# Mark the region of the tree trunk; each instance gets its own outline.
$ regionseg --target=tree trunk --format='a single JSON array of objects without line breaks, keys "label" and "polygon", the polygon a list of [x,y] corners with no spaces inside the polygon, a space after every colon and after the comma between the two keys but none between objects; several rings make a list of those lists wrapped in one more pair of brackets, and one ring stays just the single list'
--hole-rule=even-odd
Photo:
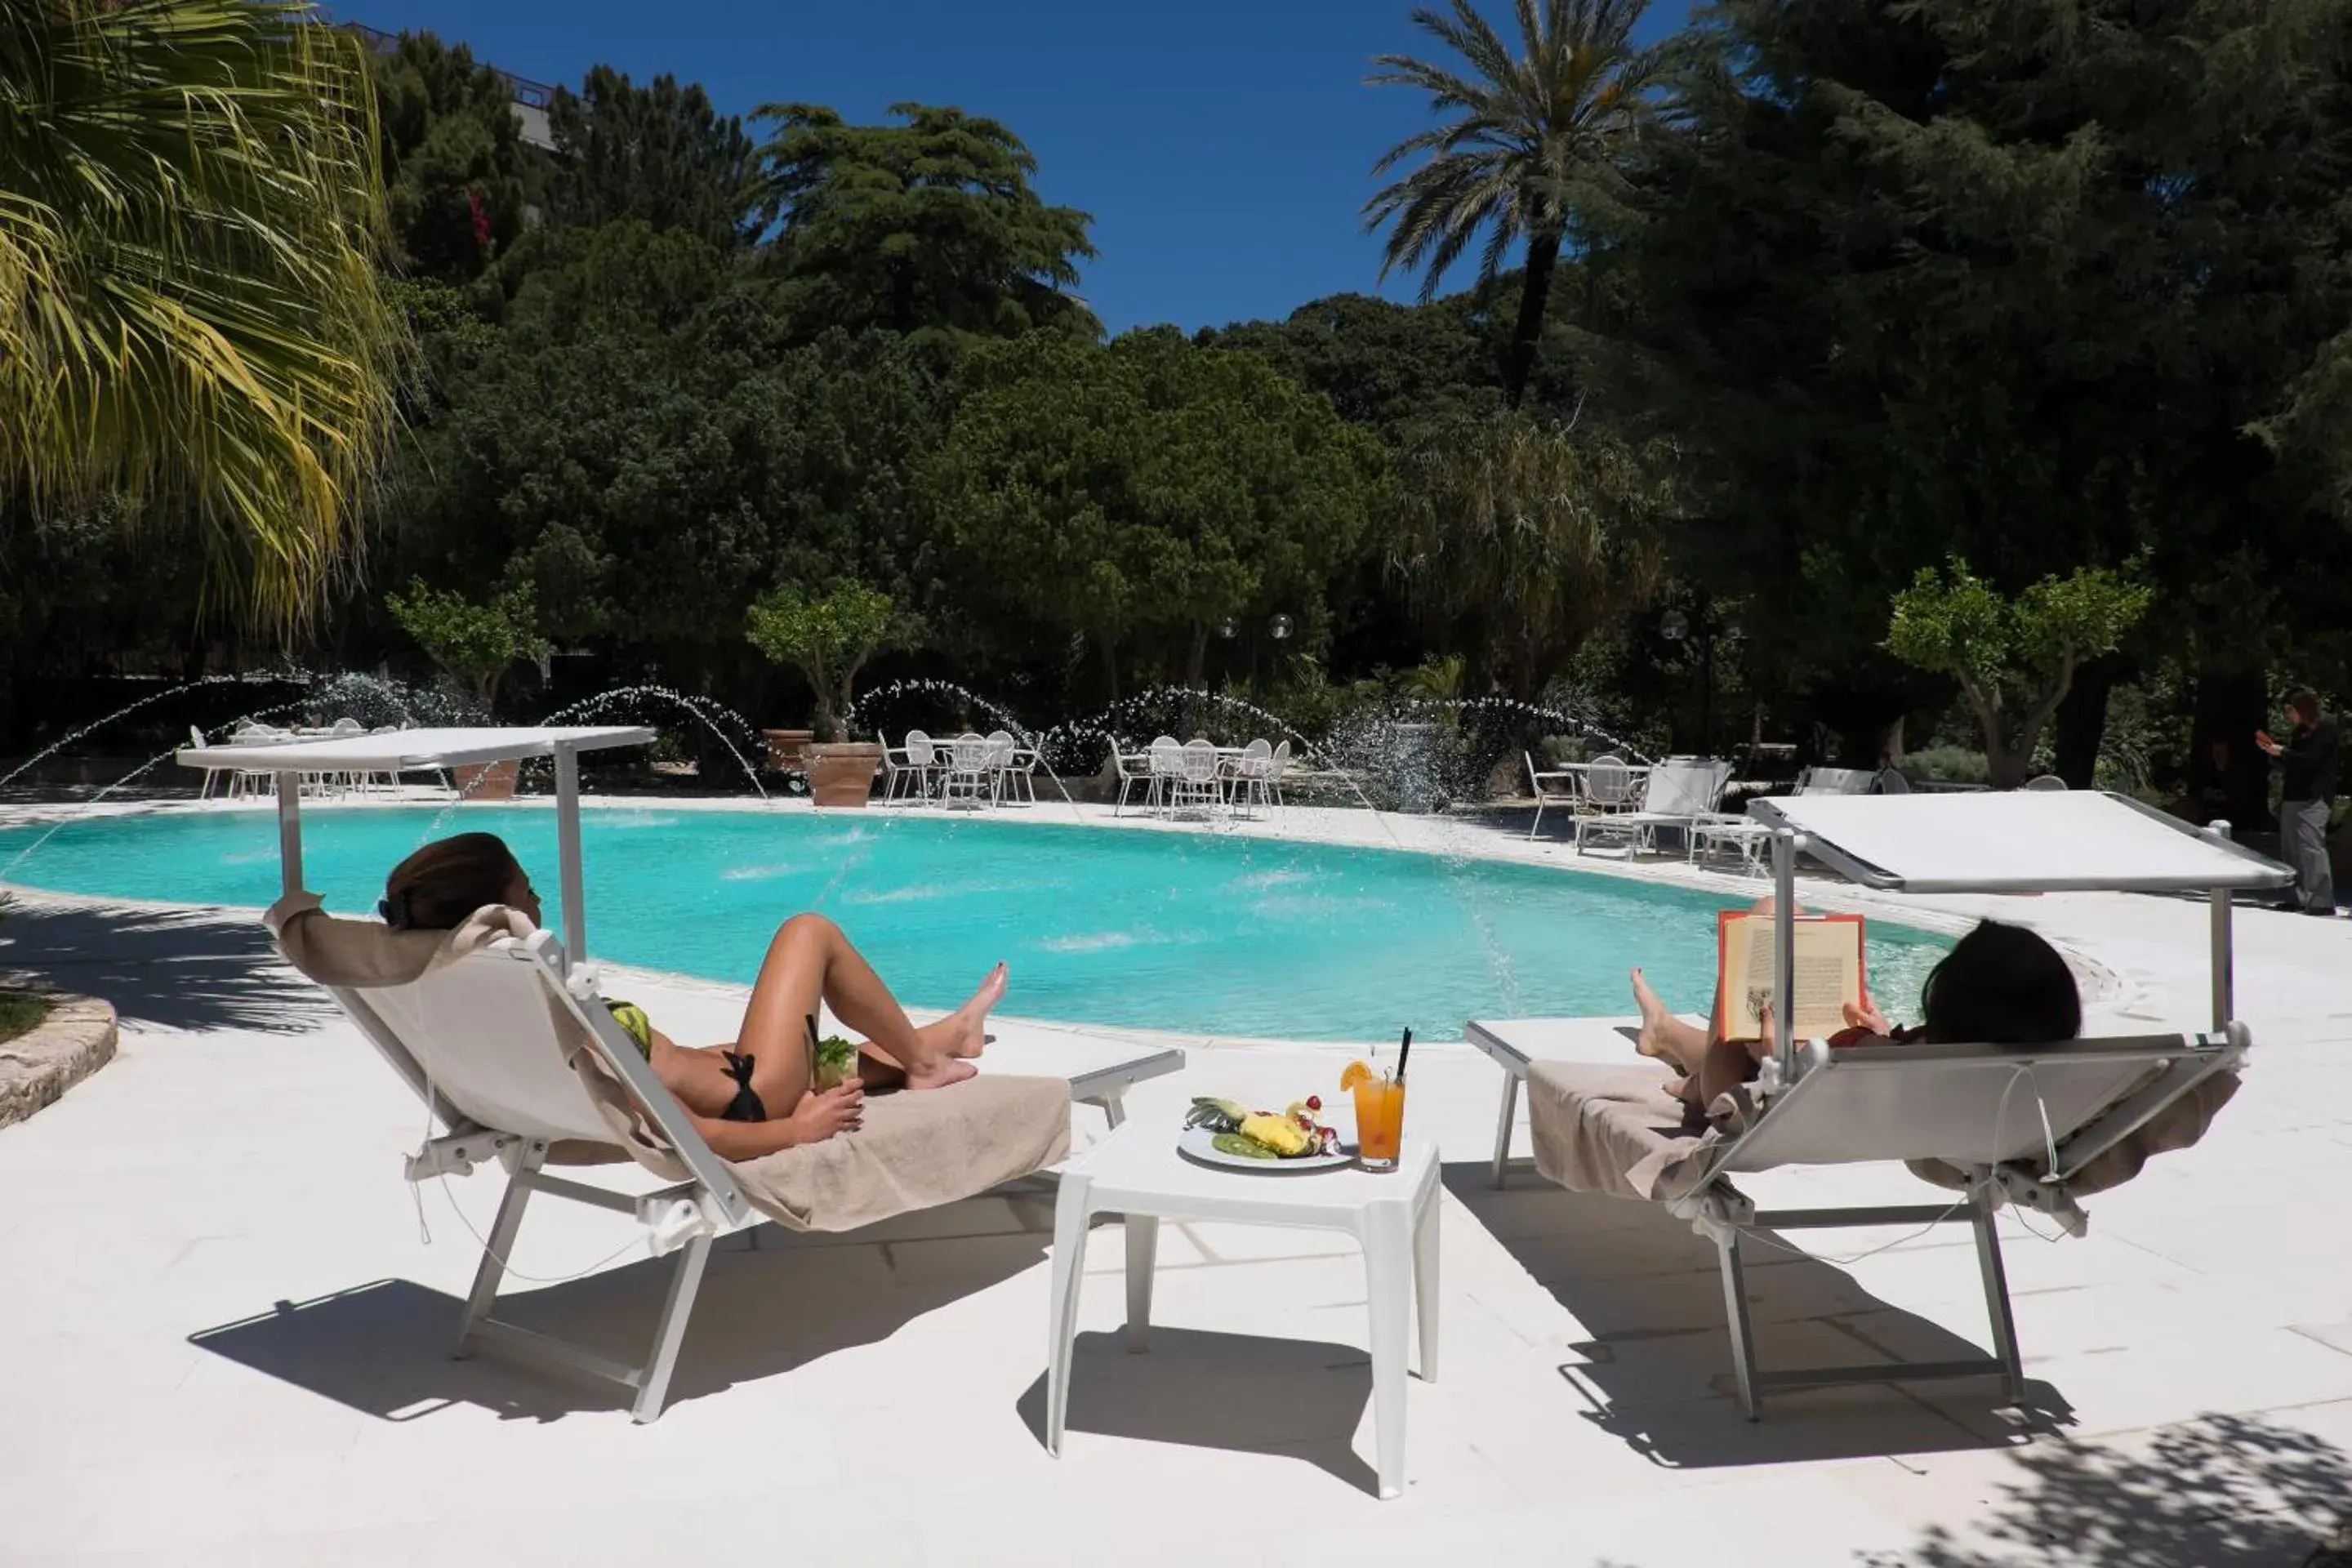
[{"label": "tree trunk", "polygon": [[1113,704],[1119,700],[1119,684],[1116,638],[1112,634],[1106,632],[1097,636],[1108,694],[1107,701]]},{"label": "tree trunk", "polygon": [[2095,766],[2103,741],[2110,693],[2127,670],[2128,661],[2119,655],[2107,655],[2085,664],[2075,672],[2071,689],[2055,713],[2053,740],[2056,773],[2073,791],[2095,788]]},{"label": "tree trunk", "polygon": [[2226,816],[2238,833],[2270,831],[2274,826],[2268,805],[2270,763],[2254,744],[2253,734],[2267,723],[2267,683],[2261,668],[2242,671],[2208,668],[2199,671],[2192,730],[2189,770],[2192,786],[2204,778],[2217,781]]},{"label": "tree trunk", "polygon": [[1507,405],[1514,409],[1519,406],[1530,377],[1546,314],[1549,287],[1561,244],[1560,237],[1555,233],[1531,235],[1528,243],[1518,317],[1503,363],[1503,377]]}]

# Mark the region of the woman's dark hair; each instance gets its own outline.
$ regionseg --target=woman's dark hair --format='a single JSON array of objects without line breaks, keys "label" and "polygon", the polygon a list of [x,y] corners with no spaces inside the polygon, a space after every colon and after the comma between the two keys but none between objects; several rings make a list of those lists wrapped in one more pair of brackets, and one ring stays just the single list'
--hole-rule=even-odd
[{"label": "woman's dark hair", "polygon": [[2284,700],[2284,705],[2305,723],[2316,725],[2322,718],[2322,708],[2316,693],[2308,687],[2299,687],[2288,692]]},{"label": "woman's dark hair", "polygon": [[457,835],[423,846],[401,861],[389,874],[380,911],[387,923],[396,929],[452,930],[481,908],[505,902],[520,867],[502,839],[494,834],[476,832]]},{"label": "woman's dark hair", "polygon": [[1963,937],[1930,973],[1923,988],[1923,1040],[1932,1043],[1978,1043],[2032,1045],[2074,1038],[2081,1032],[2082,1010],[2076,984],[2062,956],[2043,938],[2021,927],[1985,921]]}]

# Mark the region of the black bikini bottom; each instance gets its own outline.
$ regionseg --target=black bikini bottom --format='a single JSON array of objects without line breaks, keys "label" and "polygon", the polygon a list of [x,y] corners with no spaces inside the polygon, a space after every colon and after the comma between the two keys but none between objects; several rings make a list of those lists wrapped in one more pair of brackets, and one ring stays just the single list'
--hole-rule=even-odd
[{"label": "black bikini bottom", "polygon": [[737,1093],[722,1113],[722,1119],[748,1122],[761,1122],[769,1119],[762,1100],[751,1087],[751,1078],[755,1059],[749,1054],[721,1052],[729,1074],[738,1084]]}]

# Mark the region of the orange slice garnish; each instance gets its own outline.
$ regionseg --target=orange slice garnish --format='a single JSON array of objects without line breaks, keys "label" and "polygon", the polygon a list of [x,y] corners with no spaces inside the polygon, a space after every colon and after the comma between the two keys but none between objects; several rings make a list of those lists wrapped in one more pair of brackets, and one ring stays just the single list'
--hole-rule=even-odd
[{"label": "orange slice garnish", "polygon": [[1358,1058],[1352,1061],[1344,1068],[1339,1079],[1339,1088],[1344,1092],[1351,1092],[1361,1083],[1369,1082],[1373,1077],[1373,1070],[1368,1062]]}]

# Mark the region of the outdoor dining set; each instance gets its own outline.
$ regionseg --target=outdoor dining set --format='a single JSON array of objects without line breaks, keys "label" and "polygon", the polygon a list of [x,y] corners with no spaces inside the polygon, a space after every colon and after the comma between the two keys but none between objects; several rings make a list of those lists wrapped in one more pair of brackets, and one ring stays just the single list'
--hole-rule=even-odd
[{"label": "outdoor dining set", "polygon": [[1118,790],[1113,815],[1124,810],[1139,788],[1147,812],[1164,816],[1208,816],[1222,812],[1237,816],[1247,816],[1254,807],[1276,807],[1283,805],[1282,789],[1291,765],[1291,746],[1287,739],[1276,745],[1260,737],[1242,746],[1220,746],[1202,736],[1181,742],[1164,734],[1136,753],[1113,744]]},{"label": "outdoor dining set", "polygon": [[901,746],[884,748],[884,802],[906,804],[928,802],[975,809],[1035,802],[1034,777],[1039,761],[1035,749],[1020,745],[1010,732],[1000,730],[984,736],[971,731],[937,741],[920,730],[908,731]]}]

